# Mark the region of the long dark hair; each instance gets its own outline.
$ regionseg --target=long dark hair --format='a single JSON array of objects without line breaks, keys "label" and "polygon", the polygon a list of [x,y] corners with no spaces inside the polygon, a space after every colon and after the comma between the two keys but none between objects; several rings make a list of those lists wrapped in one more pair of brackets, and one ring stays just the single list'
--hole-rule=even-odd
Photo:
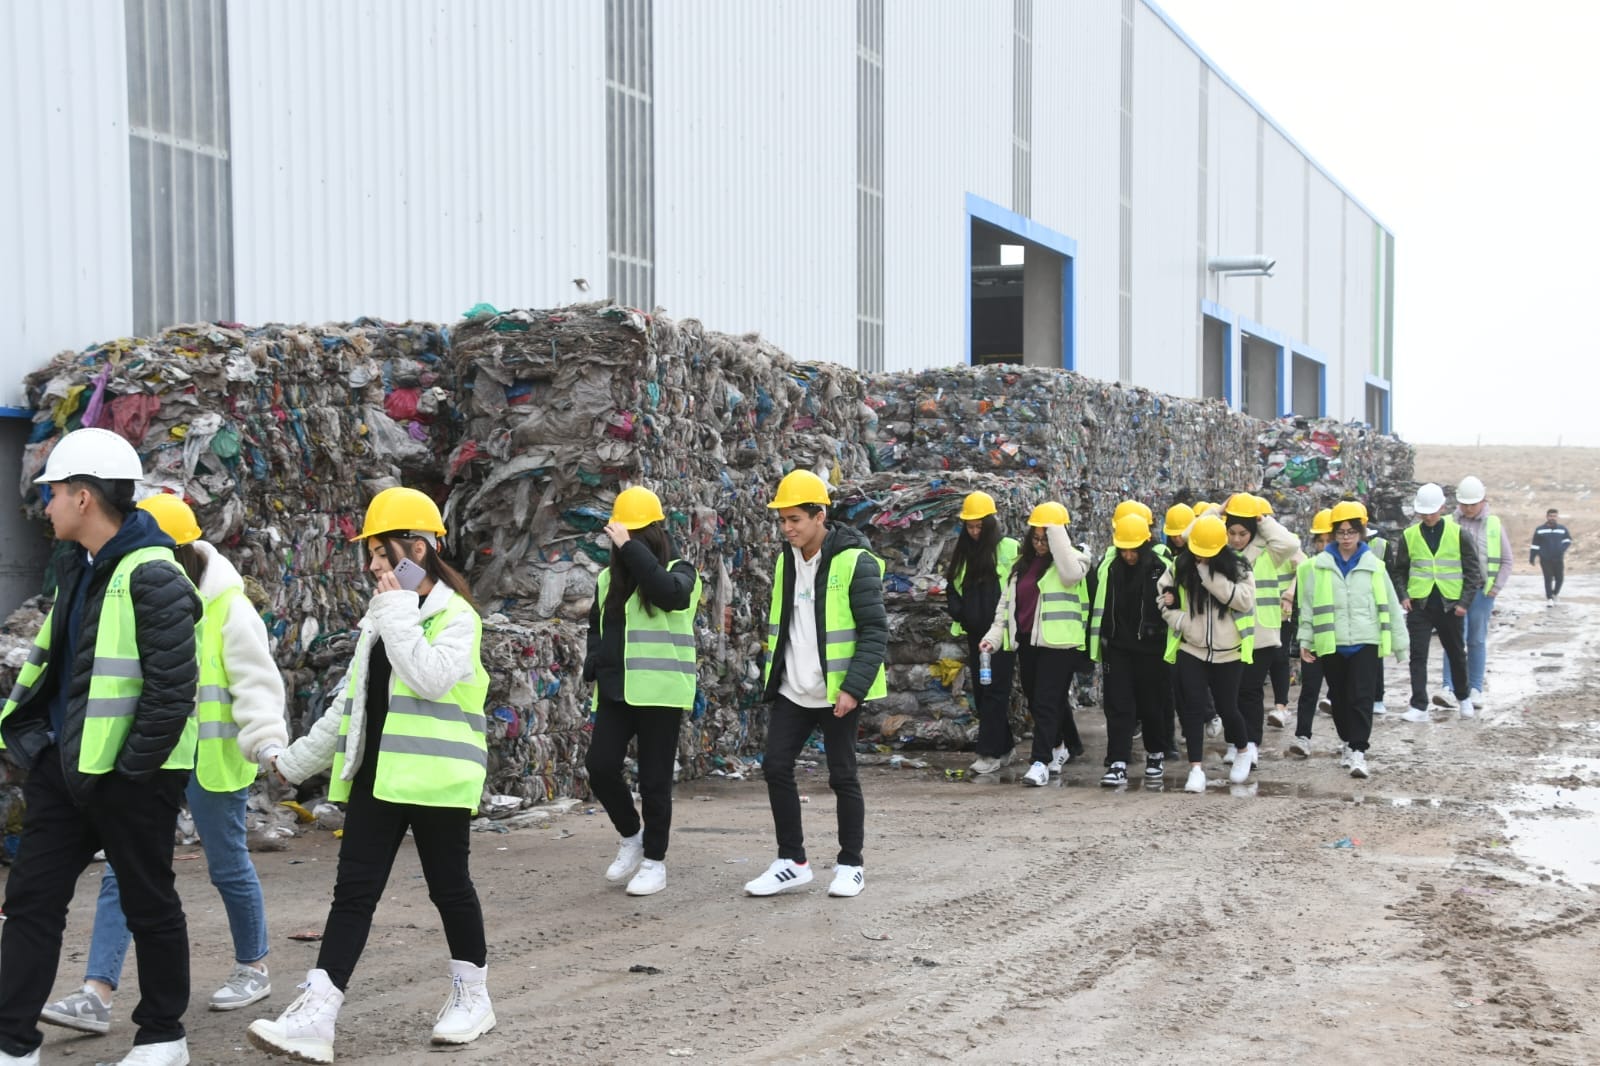
[{"label": "long dark hair", "polygon": [[1016,565],[1017,573],[1026,573],[1030,565],[1037,559],[1050,559],[1052,555],[1048,547],[1041,553],[1035,549],[1032,533],[1034,527],[1030,526],[1023,539]]},{"label": "long dark hair", "polygon": [[959,578],[964,578],[965,586],[970,589],[995,578],[997,574],[997,546],[1001,538],[997,516],[989,515],[981,519],[982,527],[979,537],[975,540],[963,528],[959,534],[946,573],[947,580],[953,584]]},{"label": "long dark hair", "polygon": [[391,566],[403,558],[410,558],[409,544],[419,541],[424,545],[424,557],[421,564],[430,578],[437,582],[442,582],[463,598],[476,611],[477,606],[468,583],[464,576],[442,558],[434,544],[429,543],[426,538],[406,537],[394,532],[379,534],[379,539],[383,543]]},{"label": "long dark hair", "polygon": [[174,556],[194,586],[199,587],[207,567],[207,558],[200,553],[192,542],[177,546],[174,550]]},{"label": "long dark hair", "polygon": [[1248,571],[1242,555],[1230,548],[1224,547],[1217,555],[1209,559],[1198,559],[1190,549],[1186,548],[1179,552],[1174,561],[1174,578],[1176,583],[1186,591],[1189,613],[1199,616],[1206,599],[1212,595],[1202,584],[1197,567],[1198,562],[1205,561],[1212,571],[1234,582],[1239,582]]},{"label": "long dark hair", "polygon": [[[629,598],[638,587],[637,578],[629,569],[621,552],[613,548],[609,568],[611,573],[606,601],[603,608],[606,613],[621,615]],[[664,569],[672,559],[672,545],[660,522],[653,522],[646,526],[629,532],[631,539],[637,540],[647,548]],[[640,598],[647,614],[653,616],[657,608],[641,590]]]}]

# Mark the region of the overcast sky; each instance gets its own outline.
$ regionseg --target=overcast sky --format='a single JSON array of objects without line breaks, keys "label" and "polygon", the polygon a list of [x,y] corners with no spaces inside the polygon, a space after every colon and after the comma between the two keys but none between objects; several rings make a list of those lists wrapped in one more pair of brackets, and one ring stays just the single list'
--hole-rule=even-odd
[{"label": "overcast sky", "polygon": [[1600,2],[1550,0],[1537,4],[1448,0],[1156,0],[1199,47],[1389,228],[1396,236],[1395,430],[1414,442],[1576,444],[1600,446],[1600,340]]}]

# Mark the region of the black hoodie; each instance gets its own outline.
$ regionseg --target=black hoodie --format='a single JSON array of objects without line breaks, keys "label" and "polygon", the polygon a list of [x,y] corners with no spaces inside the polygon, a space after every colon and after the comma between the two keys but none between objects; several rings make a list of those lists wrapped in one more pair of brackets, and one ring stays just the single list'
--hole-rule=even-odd
[{"label": "black hoodie", "polygon": [[[116,771],[132,779],[144,779],[156,772],[171,754],[195,708],[198,672],[196,630],[204,609],[193,585],[175,562],[157,561],[141,564],[132,573],[129,586],[144,685],[129,733],[115,762]],[[101,610],[109,578],[123,557],[145,547],[173,547],[172,541],[146,511],[135,510],[95,557],[78,620],[78,632],[67,683],[63,728],[56,740],[65,779],[76,801],[83,804],[93,790],[95,776],[79,773],[78,761]],[[58,688],[59,671],[69,665],[52,656],[44,676],[0,727],[7,754],[21,769],[30,769],[51,742],[49,705]],[[70,597],[88,563],[85,551],[65,552],[59,561],[58,588],[61,597]],[[70,611],[52,614],[51,648],[64,649],[69,643],[64,632]]]},{"label": "black hoodie", "polygon": [[[840,690],[862,700],[886,660],[888,629],[878,561],[870,552],[870,543],[862,533],[850,526],[830,523],[820,551],[817,579],[826,582],[833,557],[846,549],[859,548],[868,550],[858,558],[849,588],[850,604],[856,627],[856,646],[853,658]],[[778,579],[781,584],[781,618],[776,644],[770,655],[771,669],[764,695],[767,701],[776,699],[783,676],[790,621],[794,605],[794,566],[790,547],[786,546],[778,562]],[[825,596],[817,595],[814,599],[819,642],[826,631],[824,616]],[[819,657],[826,661],[825,648],[819,647]]]}]

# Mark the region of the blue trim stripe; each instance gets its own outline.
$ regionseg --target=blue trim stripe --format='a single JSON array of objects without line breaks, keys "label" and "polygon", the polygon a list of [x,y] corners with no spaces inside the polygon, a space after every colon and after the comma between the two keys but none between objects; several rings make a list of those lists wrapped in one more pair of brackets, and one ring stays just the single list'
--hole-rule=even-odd
[{"label": "blue trim stripe", "polygon": [[1224,399],[1229,409],[1239,410],[1234,383],[1238,379],[1242,368],[1240,364],[1241,356],[1238,325],[1239,317],[1236,313],[1209,299],[1202,298],[1201,307],[1203,314],[1224,324],[1225,328],[1224,343],[1223,378]]},{"label": "blue trim stripe", "polygon": [[1076,240],[974,194],[966,192],[965,270],[963,276],[965,358],[969,366],[973,361],[971,295],[972,257],[971,229],[974,218],[1011,234],[1021,240],[1047,248],[1063,257],[1062,326],[1062,346],[1061,367],[1075,371],[1076,332],[1077,318],[1074,307]]},{"label": "blue trim stripe", "polygon": [[0,406],[0,417],[31,420],[34,412],[30,408],[10,406]]}]

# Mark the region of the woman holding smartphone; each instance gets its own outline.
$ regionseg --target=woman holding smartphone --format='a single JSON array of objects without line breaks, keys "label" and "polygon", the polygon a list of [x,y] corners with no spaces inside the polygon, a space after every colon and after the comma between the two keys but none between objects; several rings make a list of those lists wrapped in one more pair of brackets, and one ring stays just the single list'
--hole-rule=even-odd
[{"label": "woman holding smartphone", "polygon": [[409,829],[450,950],[448,997],[431,1032],[433,1044],[464,1045],[493,1028],[496,1022],[486,985],[486,945],[481,907],[469,872],[470,820],[479,803],[486,774],[485,701],[489,681],[480,656],[482,625],[464,577],[439,557],[439,540],[446,532],[439,509],[428,496],[411,488],[392,488],[379,493],[368,507],[361,535],[375,589],[336,702],[308,733],[273,760],[273,769],[290,784],[332,767],[329,799],[348,805],[333,896],[316,967],[309,971],[299,998],[276,1020],[259,1019],[249,1026],[249,1040],[263,1051],[317,1063],[332,1063],[335,1022],[397,852]]}]

